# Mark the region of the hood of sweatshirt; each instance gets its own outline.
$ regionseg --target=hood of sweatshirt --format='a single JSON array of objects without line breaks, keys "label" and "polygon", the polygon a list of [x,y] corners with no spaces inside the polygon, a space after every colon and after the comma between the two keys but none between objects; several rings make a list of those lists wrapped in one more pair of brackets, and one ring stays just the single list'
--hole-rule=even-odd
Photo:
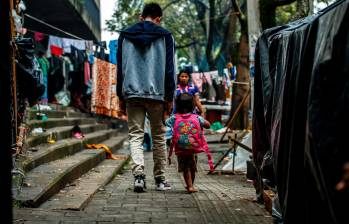
[{"label": "hood of sweatshirt", "polygon": [[122,36],[127,39],[133,43],[138,46],[146,46],[150,44],[154,41],[166,35],[170,35],[171,33],[165,29],[160,26],[159,26],[152,22],[148,21],[143,21],[145,22],[140,22],[126,29],[121,31]]}]

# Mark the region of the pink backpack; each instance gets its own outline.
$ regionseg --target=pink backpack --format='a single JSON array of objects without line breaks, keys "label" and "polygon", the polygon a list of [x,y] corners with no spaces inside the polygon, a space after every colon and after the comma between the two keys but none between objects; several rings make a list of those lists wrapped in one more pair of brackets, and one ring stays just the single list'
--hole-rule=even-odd
[{"label": "pink backpack", "polygon": [[198,115],[194,114],[175,114],[175,121],[173,131],[173,145],[175,149],[175,155],[186,154],[194,154],[204,152],[203,145],[203,133],[198,119]]},{"label": "pink backpack", "polygon": [[212,157],[210,152],[204,135],[203,130],[199,122],[198,115],[194,114],[175,114],[175,121],[173,131],[173,136],[170,155],[174,147],[176,156],[177,155],[194,154],[204,152],[206,152],[208,159],[209,166],[211,171],[213,170],[213,164]]}]

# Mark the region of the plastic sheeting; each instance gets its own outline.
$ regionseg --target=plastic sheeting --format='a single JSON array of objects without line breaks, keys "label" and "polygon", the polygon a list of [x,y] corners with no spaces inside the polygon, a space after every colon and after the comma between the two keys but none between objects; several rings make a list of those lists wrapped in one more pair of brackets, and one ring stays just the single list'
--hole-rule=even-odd
[{"label": "plastic sheeting", "polygon": [[[251,159],[250,158],[251,153],[239,146],[238,148],[237,146],[236,152],[234,166],[234,170],[236,171],[247,172],[247,164],[246,162]],[[245,135],[242,140],[241,143],[251,148],[252,146],[252,133],[249,133]],[[234,154],[232,153],[231,152],[229,156],[230,158],[227,163],[223,166],[222,170],[232,170],[233,162],[233,160]]]},{"label": "plastic sheeting", "polygon": [[335,3],[315,15],[284,26],[274,28],[264,31],[257,43],[256,54],[253,132],[253,157],[256,166],[260,169],[265,153],[271,150],[281,213],[285,223],[348,223],[349,218],[344,216],[349,210],[349,190],[338,191],[334,188],[343,175],[342,170],[343,164],[349,161],[349,147],[346,143],[349,125],[349,0],[342,0]]}]

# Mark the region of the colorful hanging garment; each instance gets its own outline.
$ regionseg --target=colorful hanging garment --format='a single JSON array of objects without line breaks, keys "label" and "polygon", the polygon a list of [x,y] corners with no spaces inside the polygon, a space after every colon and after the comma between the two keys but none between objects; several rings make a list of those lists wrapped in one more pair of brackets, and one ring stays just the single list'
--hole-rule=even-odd
[{"label": "colorful hanging garment", "polygon": [[93,58],[95,62],[92,67],[92,84],[91,111],[97,114],[99,114],[114,117],[118,117],[118,98],[116,94],[116,65],[110,63],[97,58]]}]

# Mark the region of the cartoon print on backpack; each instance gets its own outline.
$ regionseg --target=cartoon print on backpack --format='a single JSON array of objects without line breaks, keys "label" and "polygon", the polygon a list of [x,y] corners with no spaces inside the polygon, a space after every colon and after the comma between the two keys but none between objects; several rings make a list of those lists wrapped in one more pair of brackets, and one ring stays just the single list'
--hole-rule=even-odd
[{"label": "cartoon print on backpack", "polygon": [[200,146],[198,141],[197,140],[199,136],[194,136],[200,132],[196,129],[198,128],[190,121],[186,122],[184,122],[183,121],[178,124],[178,128],[177,130],[179,134],[180,135],[177,143],[178,147],[185,149],[193,149],[193,147],[198,147]]}]

